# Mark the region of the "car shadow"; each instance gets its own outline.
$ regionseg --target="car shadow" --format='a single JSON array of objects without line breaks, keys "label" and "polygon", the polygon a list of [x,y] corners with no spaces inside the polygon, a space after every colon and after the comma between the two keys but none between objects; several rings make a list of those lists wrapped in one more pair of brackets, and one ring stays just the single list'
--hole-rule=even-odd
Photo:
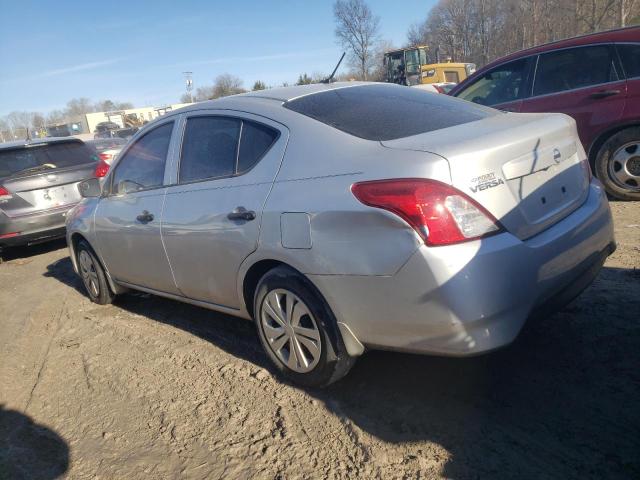
[{"label": "car shadow", "polygon": [[[427,441],[440,445],[451,454],[442,474],[445,478],[640,478],[640,379],[637,368],[640,363],[640,333],[637,315],[640,296],[629,295],[614,306],[608,303],[617,291],[622,295],[631,281],[640,286],[640,273],[634,270],[603,268],[597,281],[575,301],[557,314],[530,321],[513,344],[493,353],[471,358],[444,358],[386,352],[369,352],[362,356],[346,378],[324,390],[305,390],[337,416],[347,419],[372,436],[389,443],[407,445]],[[116,306],[181,329],[205,340],[233,355],[275,373],[262,351],[252,323],[190,305],[146,294],[129,294],[117,298]],[[69,258],[52,265],[47,274],[74,288],[81,289],[79,281],[74,279]]]},{"label": "car shadow", "polygon": [[69,447],[63,438],[51,429],[36,423],[28,416],[15,410],[5,409],[4,405],[0,404],[0,479],[40,479],[44,480],[58,478],[67,472],[69,464]]},{"label": "car shadow", "polygon": [[24,259],[44,254],[67,247],[66,246],[66,240],[63,238],[57,239],[32,245],[28,245],[11,247],[3,247],[0,251],[0,263],[3,261],[8,261],[20,259]]}]

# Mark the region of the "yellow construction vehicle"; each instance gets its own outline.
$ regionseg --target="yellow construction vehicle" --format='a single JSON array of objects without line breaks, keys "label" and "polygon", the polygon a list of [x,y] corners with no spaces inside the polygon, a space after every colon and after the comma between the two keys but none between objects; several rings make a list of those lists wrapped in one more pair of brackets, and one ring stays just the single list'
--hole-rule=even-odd
[{"label": "yellow construction vehicle", "polygon": [[476,71],[476,65],[472,63],[458,63],[452,62],[450,56],[440,60],[440,55],[435,56],[439,58],[433,62],[427,45],[402,48],[385,52],[384,57],[384,63],[387,82],[411,86],[422,84],[445,83],[458,83]]}]

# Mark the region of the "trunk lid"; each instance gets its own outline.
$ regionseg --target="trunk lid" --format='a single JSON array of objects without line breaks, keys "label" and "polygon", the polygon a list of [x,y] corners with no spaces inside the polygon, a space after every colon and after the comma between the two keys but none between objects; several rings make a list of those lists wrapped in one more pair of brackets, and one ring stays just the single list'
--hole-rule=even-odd
[{"label": "trunk lid", "polygon": [[96,161],[92,150],[81,142],[69,141],[0,150],[0,185],[10,192],[8,196],[0,197],[0,211],[10,217],[27,215],[51,209],[70,207],[82,200],[77,187],[79,182],[92,177],[96,166]]},{"label": "trunk lid", "polygon": [[444,157],[449,163],[453,186],[470,196],[495,216],[506,229],[521,239],[526,239],[546,229],[568,215],[582,204],[588,195],[589,175],[581,162],[586,156],[578,137],[574,121],[570,117],[560,114],[500,114],[482,120],[410,137],[382,142],[385,147],[430,152]]}]

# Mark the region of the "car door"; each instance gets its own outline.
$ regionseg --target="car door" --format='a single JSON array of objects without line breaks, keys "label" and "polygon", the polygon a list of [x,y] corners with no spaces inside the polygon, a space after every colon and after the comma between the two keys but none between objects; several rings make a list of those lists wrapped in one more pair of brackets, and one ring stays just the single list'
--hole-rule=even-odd
[{"label": "car door", "polygon": [[601,44],[563,49],[542,54],[538,57],[531,97],[524,100],[521,108],[521,112],[556,112],[568,114],[576,120],[579,136],[586,149],[596,136],[621,118],[626,100],[626,83],[618,70],[613,45]]},{"label": "car door", "polygon": [[479,77],[465,88],[454,95],[459,98],[506,111],[518,112],[521,108],[522,100],[527,94],[532,63],[530,58],[524,58],[502,64],[491,69]]},{"label": "car door", "polygon": [[112,277],[119,281],[168,293],[178,293],[162,243],[160,232],[161,217],[165,191],[165,174],[167,159],[170,155],[172,134],[176,124],[176,120],[169,120],[153,128],[139,138],[124,152],[107,181],[107,194],[100,199],[95,215],[95,230],[100,253],[104,262]]},{"label": "car door", "polygon": [[640,117],[640,42],[638,43],[625,43],[617,44],[616,46],[624,71],[627,84],[627,99],[623,115],[622,122],[628,122],[637,121]]},{"label": "car door", "polygon": [[232,308],[240,308],[236,286],[237,274],[241,263],[257,246],[262,210],[280,165],[288,137],[288,130],[280,124],[257,116],[227,112],[199,111],[185,117],[181,152],[176,171],[176,184],[168,188],[162,222],[162,235],[179,290],[187,297]]}]

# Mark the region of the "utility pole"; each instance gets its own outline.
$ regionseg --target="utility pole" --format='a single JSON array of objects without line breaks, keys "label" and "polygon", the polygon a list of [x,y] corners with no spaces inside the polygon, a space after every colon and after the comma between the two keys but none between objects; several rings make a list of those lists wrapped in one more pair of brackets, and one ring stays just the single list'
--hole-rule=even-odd
[{"label": "utility pole", "polygon": [[193,81],[192,76],[193,72],[189,71],[185,71],[187,72],[183,72],[185,79],[186,93],[188,94],[190,102],[193,103],[193,98],[192,94],[193,86]]}]

